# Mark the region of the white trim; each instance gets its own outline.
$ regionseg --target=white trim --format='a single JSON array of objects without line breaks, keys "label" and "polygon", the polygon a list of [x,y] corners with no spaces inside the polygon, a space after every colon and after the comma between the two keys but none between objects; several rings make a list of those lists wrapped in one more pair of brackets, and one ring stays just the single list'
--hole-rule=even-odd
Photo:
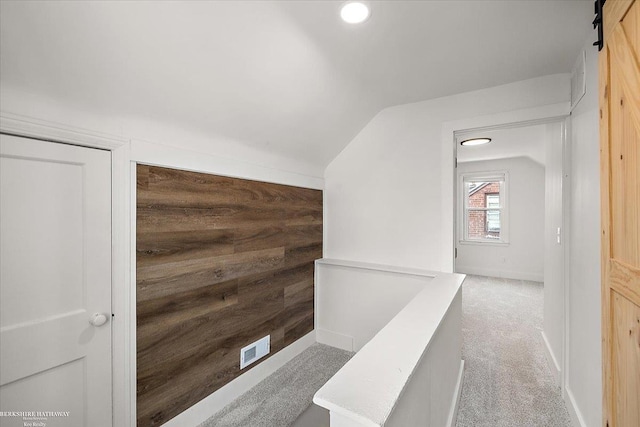
[{"label": "white trim", "polygon": [[454,394],[446,427],[455,427],[457,420],[457,418],[461,396],[464,376],[464,371],[465,361],[461,359],[459,372],[458,377],[454,391]]},{"label": "white trim", "polygon": [[524,280],[538,282],[543,282],[544,280],[543,274],[527,272],[514,271],[510,270],[492,269],[480,267],[467,267],[457,264],[457,272],[461,274],[466,274],[490,277],[497,277],[518,280]]},{"label": "white trim", "polygon": [[0,131],[4,133],[31,138],[101,149],[110,150],[114,150],[126,144],[128,140],[121,137],[57,123],[33,118],[6,112],[0,112]]},{"label": "white trim", "polygon": [[202,400],[163,424],[163,427],[184,427],[197,426],[222,409],[227,405],[263,380],[303,351],[315,343],[315,333],[313,331],[282,349],[261,363],[236,378]]},{"label": "white trim", "polygon": [[457,183],[455,161],[457,146],[456,137],[467,131],[476,129],[489,130],[495,128],[500,128],[552,122],[560,120],[569,115],[570,107],[569,101],[537,107],[510,111],[450,121],[443,123],[441,136],[442,146],[441,154],[442,174],[442,217],[443,221],[441,239],[443,247],[443,252],[452,254],[451,259],[444,258],[441,262],[441,270],[445,272],[451,272],[455,270],[455,259],[453,255],[457,237],[455,233],[455,220],[457,213],[456,201]]},{"label": "white trim", "polygon": [[202,153],[139,140],[131,140],[131,161],[149,165],[158,166],[243,179],[321,190],[324,188],[324,178],[281,170],[221,156]]},{"label": "white trim", "polygon": [[[112,311],[115,315],[113,323],[112,348],[113,362],[113,417],[115,426],[132,426],[136,424],[135,410],[136,394],[136,368],[135,303],[135,286],[131,287],[130,269],[131,263],[130,259],[131,255],[128,250],[131,237],[131,224],[130,217],[131,207],[130,198],[129,151],[130,145],[126,144],[112,151],[112,246],[113,272],[112,295]],[[133,298],[131,293],[133,288]]]},{"label": "white trim", "polygon": [[560,388],[561,386],[561,373],[560,366],[552,350],[545,333],[541,330],[541,334],[544,346],[545,354],[545,358],[547,362],[550,371],[554,379],[555,384]]},{"label": "white trim", "polygon": [[486,240],[460,240],[456,243],[459,243],[461,245],[468,245],[475,246],[473,245],[488,246],[501,246],[503,247],[508,246],[511,244],[509,242],[505,242]]},{"label": "white trim", "polygon": [[488,131],[502,129],[506,129],[545,124],[555,122],[560,118],[568,116],[570,112],[570,102],[562,102],[543,106],[498,113],[466,119],[451,121],[444,124],[453,126],[455,129],[455,137],[462,137],[477,131]]},{"label": "white trim", "polygon": [[417,268],[397,266],[385,265],[373,263],[328,258],[323,258],[315,261],[316,267],[318,264],[325,265],[344,267],[370,270],[411,275],[421,276],[425,277],[436,278],[439,273],[427,270]]},{"label": "white trim", "polygon": [[486,208],[473,208],[469,207],[469,197],[464,197],[463,203],[459,205],[458,220],[459,227],[458,234],[459,243],[466,244],[509,245],[509,174],[507,170],[497,170],[495,171],[473,172],[463,173],[459,174],[458,195],[466,195],[465,183],[471,181],[480,181],[499,182],[500,188],[500,205],[498,209],[500,212],[500,236],[498,240],[488,239],[469,239],[468,233],[467,211],[473,210],[486,212],[492,209]]},{"label": "white trim", "polygon": [[563,393],[564,400],[571,419],[572,425],[575,427],[588,427],[581,413],[578,408],[573,394],[570,389],[566,386]]},{"label": "white trim", "polygon": [[129,369],[132,374],[129,380],[129,388],[125,392],[130,394],[130,403],[129,426],[133,427],[137,425],[137,293],[137,278],[136,261],[137,255],[136,251],[137,215],[137,182],[136,163],[132,161],[128,161],[129,175],[129,211],[127,217],[129,221],[129,245],[126,254],[129,259],[129,285],[123,296],[125,299],[128,295],[129,307],[127,312],[129,321],[128,330],[130,335],[129,344]]},{"label": "white trim", "polygon": [[316,338],[316,342],[327,345],[347,351],[352,352],[354,351],[354,337],[323,329],[315,328]]}]

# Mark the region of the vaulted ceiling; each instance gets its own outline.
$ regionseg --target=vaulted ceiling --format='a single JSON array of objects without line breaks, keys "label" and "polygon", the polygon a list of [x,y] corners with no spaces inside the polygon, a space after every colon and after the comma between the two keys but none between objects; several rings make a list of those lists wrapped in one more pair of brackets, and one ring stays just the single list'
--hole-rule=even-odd
[{"label": "vaulted ceiling", "polygon": [[367,23],[351,26],[338,19],[341,2],[327,1],[104,1],[2,2],[0,8],[0,90],[11,88],[37,93],[74,108],[100,114],[119,114],[161,122],[170,122],[211,135],[232,139],[250,146],[325,166],[379,110],[389,106],[419,101],[554,73],[569,72],[589,31],[593,12],[592,1],[569,0],[449,1],[369,1],[373,13]]}]

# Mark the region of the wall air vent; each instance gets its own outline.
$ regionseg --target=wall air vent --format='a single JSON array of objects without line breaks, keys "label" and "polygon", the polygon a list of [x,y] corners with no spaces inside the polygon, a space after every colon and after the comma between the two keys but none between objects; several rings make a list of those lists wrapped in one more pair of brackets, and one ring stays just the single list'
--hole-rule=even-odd
[{"label": "wall air vent", "polygon": [[244,347],[240,351],[240,369],[243,369],[247,366],[253,363],[266,355],[270,352],[270,335],[268,335],[255,342]]}]

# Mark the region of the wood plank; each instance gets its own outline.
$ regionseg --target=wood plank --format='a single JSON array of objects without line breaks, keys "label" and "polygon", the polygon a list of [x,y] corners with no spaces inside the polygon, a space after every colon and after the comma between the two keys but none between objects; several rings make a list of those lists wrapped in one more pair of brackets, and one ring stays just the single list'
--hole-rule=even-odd
[{"label": "wood plank", "polygon": [[299,265],[308,263],[316,260],[322,258],[322,244],[316,243],[306,246],[299,246],[285,249],[285,266],[288,268]]},{"label": "wood plank", "polygon": [[199,230],[175,232],[143,232],[137,233],[137,268],[172,262],[194,259],[206,258],[231,254],[235,251],[234,244],[236,237],[233,230]]},{"label": "wood plank", "polygon": [[287,243],[286,238],[286,234],[287,228],[283,225],[277,226],[267,226],[245,227],[231,230],[234,234],[234,252],[238,253],[250,251],[261,250],[276,247],[285,247]]},{"label": "wood plank", "polygon": [[312,278],[287,286],[284,290],[284,305],[287,312],[287,318],[284,325],[285,341],[285,345],[289,345],[298,338],[313,330],[314,324],[314,318],[313,314],[314,304],[314,285]]},{"label": "wood plank", "polygon": [[603,7],[603,22],[604,40],[606,44],[609,40],[610,34],[623,19],[635,0],[607,0]]},{"label": "wood plank", "polygon": [[599,122],[600,136],[600,182],[601,204],[601,291],[602,323],[601,327],[602,333],[602,354],[603,362],[602,367],[603,389],[602,403],[603,405],[602,426],[608,426],[609,415],[608,411],[611,407],[610,376],[610,359],[609,346],[610,333],[609,329],[611,324],[609,311],[610,307],[610,294],[608,278],[608,273],[611,248],[610,187],[611,175],[610,158],[610,115],[609,111],[610,95],[609,62],[608,45],[606,42],[599,56],[599,96],[600,118]]},{"label": "wood plank", "polygon": [[633,49],[622,27],[618,26],[611,34],[611,41],[610,48],[611,60],[616,73],[621,73],[615,81],[620,83],[624,89],[624,95],[621,99],[626,102],[621,106],[626,107],[626,112],[630,117],[637,129],[640,128],[640,65],[638,62],[637,53]]},{"label": "wood plank", "polygon": [[296,340],[310,332],[314,330],[314,318],[313,314],[307,314],[295,322],[290,322],[285,326],[284,337],[284,344],[289,345],[296,341]]},{"label": "wood plank", "polygon": [[637,244],[640,231],[638,224],[638,198],[640,183],[638,172],[638,147],[640,143],[640,68],[621,27],[619,25],[612,33],[611,43],[616,43],[615,48],[611,49],[612,101],[610,112],[615,121],[611,128],[611,169],[612,173],[611,192],[611,204],[619,207],[612,217],[612,256],[629,264],[640,264],[640,249]]},{"label": "wood plank", "polygon": [[613,318],[612,345],[615,350],[612,365],[613,391],[615,398],[613,420],[613,424],[617,426],[640,426],[640,406],[637,401],[640,393],[640,307],[617,292],[613,292],[612,305]]},{"label": "wood plank", "polygon": [[314,295],[314,283],[312,278],[308,278],[304,280],[285,287],[284,290],[284,307],[286,308],[291,307],[299,303],[307,301],[313,301]]},{"label": "wood plank", "polygon": [[637,52],[640,51],[640,8],[634,7],[628,10],[628,12],[621,23],[628,40],[631,45],[633,50]]},{"label": "wood plank", "polygon": [[290,206],[321,205],[322,199],[322,192],[296,187],[223,177],[167,168],[153,167],[146,166],[149,184],[147,190],[138,197],[138,204],[143,206],[152,205],[175,206],[208,207],[221,201],[244,204],[248,202],[254,204],[263,203],[273,203],[286,204]]},{"label": "wood plank", "polygon": [[[137,221],[140,227],[140,232],[153,232],[154,230],[175,231],[207,230],[262,226],[280,226],[284,221],[284,212],[282,208],[266,206],[252,206],[227,203],[228,204],[218,204],[210,208],[184,207],[167,207],[163,206],[145,207],[138,207]],[[291,221],[299,222],[306,217],[296,217]],[[307,218],[304,222],[311,222]]]},{"label": "wood plank", "polygon": [[178,324],[191,318],[214,312],[238,303],[238,279],[229,281],[184,292],[174,293],[170,299],[163,297],[139,302],[137,306],[137,328],[139,335],[148,336],[145,327],[157,329],[160,324],[165,328]]},{"label": "wood plank", "polygon": [[239,353],[241,348],[266,335],[271,335],[271,355],[313,330],[313,295],[314,261],[322,256],[322,191],[306,189],[143,165],[137,165],[137,281],[137,410],[138,426],[156,426],[162,424],[262,361],[239,371]]},{"label": "wood plank", "polygon": [[164,296],[169,296],[175,293],[211,285],[244,276],[278,269],[284,267],[285,248],[274,248],[256,251],[206,258],[180,261],[142,267],[138,271],[137,287],[138,291],[137,300],[143,301]]},{"label": "wood plank", "polygon": [[148,190],[149,180],[149,171],[150,167],[145,165],[141,165],[137,165],[136,178],[137,193],[136,197],[138,198],[140,195],[140,193],[144,193],[144,191]]},{"label": "wood plank", "polygon": [[610,287],[637,305],[640,305],[640,269],[623,263],[613,258],[610,262],[609,273]]}]

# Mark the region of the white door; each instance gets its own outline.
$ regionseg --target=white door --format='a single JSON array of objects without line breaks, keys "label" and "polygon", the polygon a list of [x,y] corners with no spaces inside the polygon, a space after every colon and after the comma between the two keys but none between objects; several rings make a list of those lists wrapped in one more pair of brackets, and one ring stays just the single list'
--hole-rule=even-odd
[{"label": "white door", "polygon": [[[0,426],[93,427],[112,426],[111,352],[111,165],[110,152],[4,135],[0,135]],[[92,318],[95,313],[103,314],[106,318]]]}]

